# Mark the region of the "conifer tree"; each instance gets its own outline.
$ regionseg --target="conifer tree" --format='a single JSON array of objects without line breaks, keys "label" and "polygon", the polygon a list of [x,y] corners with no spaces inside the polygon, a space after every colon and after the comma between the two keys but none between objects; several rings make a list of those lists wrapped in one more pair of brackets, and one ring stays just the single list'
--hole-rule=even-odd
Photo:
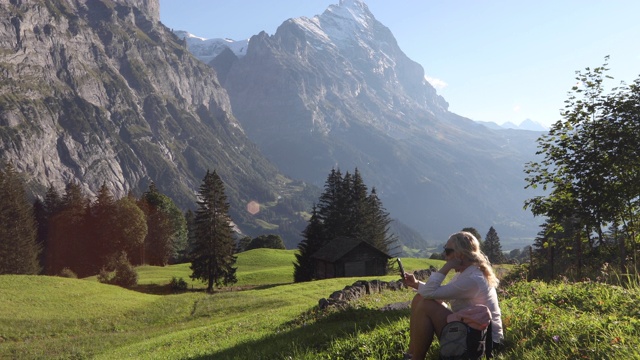
[{"label": "conifer tree", "polygon": [[47,266],[46,273],[53,275],[59,274],[63,268],[68,268],[80,276],[91,275],[86,273],[79,261],[83,255],[85,249],[83,242],[86,238],[86,222],[88,207],[88,200],[83,193],[80,185],[71,182],[66,185],[64,194],[61,201],[60,211],[57,211],[50,220],[49,233],[49,242],[46,257]]},{"label": "conifer tree", "polygon": [[316,251],[326,244],[326,238],[324,232],[324,227],[319,217],[316,205],[314,204],[311,217],[308,224],[302,233],[303,239],[298,245],[298,252],[295,254],[296,260],[294,264],[294,282],[311,281],[314,277],[315,266],[311,257]]},{"label": "conifer tree", "polygon": [[503,264],[506,260],[502,250],[499,237],[496,230],[491,226],[486,236],[485,240],[482,244],[482,250],[487,257],[488,257],[490,262],[494,264]]},{"label": "conifer tree", "polygon": [[15,170],[12,164],[7,164],[0,173],[0,274],[37,274],[40,270],[39,260],[40,248],[37,243],[37,229],[31,204],[28,202],[24,188],[23,181]]},{"label": "conifer tree", "polygon": [[198,279],[207,283],[207,292],[212,292],[214,286],[228,285],[237,282],[235,265],[236,259],[232,225],[229,215],[229,207],[222,180],[214,170],[211,174],[208,170],[199,189],[196,214],[194,221],[195,234],[193,247],[190,257],[191,261],[192,279]]},{"label": "conifer tree", "polygon": [[341,238],[348,238],[365,241],[387,254],[396,251],[397,238],[389,233],[390,218],[383,206],[374,189],[367,195],[368,190],[357,168],[352,176],[348,171],[343,177],[339,170],[332,169],[326,181],[324,191],[320,197],[319,204],[313,208],[312,216],[303,234],[303,238],[298,247],[297,261],[294,265],[294,281],[307,281],[312,279],[315,272],[314,263],[310,257],[322,247],[331,241]]},{"label": "conifer tree", "polygon": [[[341,203],[344,203],[343,186],[342,187],[343,177],[339,169],[332,169],[325,183],[324,191],[320,197],[317,209],[319,220],[323,223],[325,230],[324,234],[329,240],[337,237],[342,233],[344,216],[341,212]],[[325,238],[325,243],[328,242]]]},{"label": "conifer tree", "polygon": [[389,214],[383,206],[381,201],[378,197],[374,187],[367,198],[368,210],[369,214],[368,219],[364,222],[369,224],[369,234],[365,237],[361,238],[386,254],[392,254],[397,252],[398,240],[396,236],[390,233],[390,224],[392,220]]},{"label": "conifer tree", "polygon": [[116,210],[116,201],[104,182],[99,189],[95,200],[90,206],[90,211],[87,220],[87,224],[88,236],[84,243],[85,249],[82,259],[88,272],[93,274],[97,274],[101,268],[105,265],[109,256],[113,252],[114,246],[113,241],[115,237],[115,232],[121,224],[116,223],[117,208]]},{"label": "conifer tree", "polygon": [[38,230],[38,243],[42,248],[42,252],[40,258],[40,264],[45,271],[50,268],[47,254],[49,254],[51,240],[50,237],[51,233],[50,229],[51,225],[51,219],[61,210],[62,204],[62,200],[60,194],[53,185],[50,185],[46,193],[43,201],[37,198],[34,202],[34,212],[36,219]]}]

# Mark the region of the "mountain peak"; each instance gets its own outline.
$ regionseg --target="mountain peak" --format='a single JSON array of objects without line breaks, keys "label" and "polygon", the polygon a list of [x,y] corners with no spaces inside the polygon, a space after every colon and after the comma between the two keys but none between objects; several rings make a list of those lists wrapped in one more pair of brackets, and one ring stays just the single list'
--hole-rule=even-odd
[{"label": "mountain peak", "polygon": [[361,12],[370,13],[367,6],[364,1],[360,0],[340,0],[338,7],[349,9],[356,12]]},{"label": "mountain peak", "polygon": [[369,28],[374,18],[367,6],[362,0],[340,0],[339,5],[330,5],[327,9],[321,16],[321,18],[331,17],[335,17],[350,21],[354,21],[362,27],[365,28]]}]

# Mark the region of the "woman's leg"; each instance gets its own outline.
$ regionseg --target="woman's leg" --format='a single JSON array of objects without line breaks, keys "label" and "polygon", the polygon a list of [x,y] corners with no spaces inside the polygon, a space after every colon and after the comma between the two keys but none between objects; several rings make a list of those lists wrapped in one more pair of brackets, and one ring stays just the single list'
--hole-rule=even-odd
[{"label": "woman's leg", "polygon": [[420,360],[424,359],[433,339],[434,335],[440,336],[441,331],[447,322],[447,316],[452,312],[438,301],[430,299],[424,299],[421,295],[417,294],[412,301],[411,307],[409,352],[412,356],[412,360]]}]

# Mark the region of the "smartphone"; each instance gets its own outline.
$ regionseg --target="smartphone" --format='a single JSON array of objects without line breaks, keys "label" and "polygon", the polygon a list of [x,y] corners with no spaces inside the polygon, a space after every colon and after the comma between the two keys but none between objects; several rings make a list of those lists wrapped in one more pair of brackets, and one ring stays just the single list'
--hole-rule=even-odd
[{"label": "smartphone", "polygon": [[404,275],[405,273],[403,265],[400,259],[401,258],[397,258],[397,262],[399,267],[401,278],[404,279],[405,275]]}]

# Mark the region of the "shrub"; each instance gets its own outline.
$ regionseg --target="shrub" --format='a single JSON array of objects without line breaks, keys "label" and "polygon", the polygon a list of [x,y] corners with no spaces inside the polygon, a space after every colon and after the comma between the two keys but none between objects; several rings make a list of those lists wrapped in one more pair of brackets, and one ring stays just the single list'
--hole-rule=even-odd
[{"label": "shrub", "polygon": [[77,279],[78,278],[77,274],[67,267],[66,267],[62,269],[59,274],[60,277],[71,278]]},{"label": "shrub", "polygon": [[138,280],[138,275],[134,268],[129,261],[125,252],[122,252],[118,257],[111,261],[107,268],[102,268],[98,276],[98,280],[102,283],[112,284],[127,288],[136,285]]},{"label": "shrub", "polygon": [[170,285],[171,290],[175,292],[179,292],[186,291],[187,289],[187,284],[185,280],[182,277],[180,278],[173,277],[169,285]]}]

